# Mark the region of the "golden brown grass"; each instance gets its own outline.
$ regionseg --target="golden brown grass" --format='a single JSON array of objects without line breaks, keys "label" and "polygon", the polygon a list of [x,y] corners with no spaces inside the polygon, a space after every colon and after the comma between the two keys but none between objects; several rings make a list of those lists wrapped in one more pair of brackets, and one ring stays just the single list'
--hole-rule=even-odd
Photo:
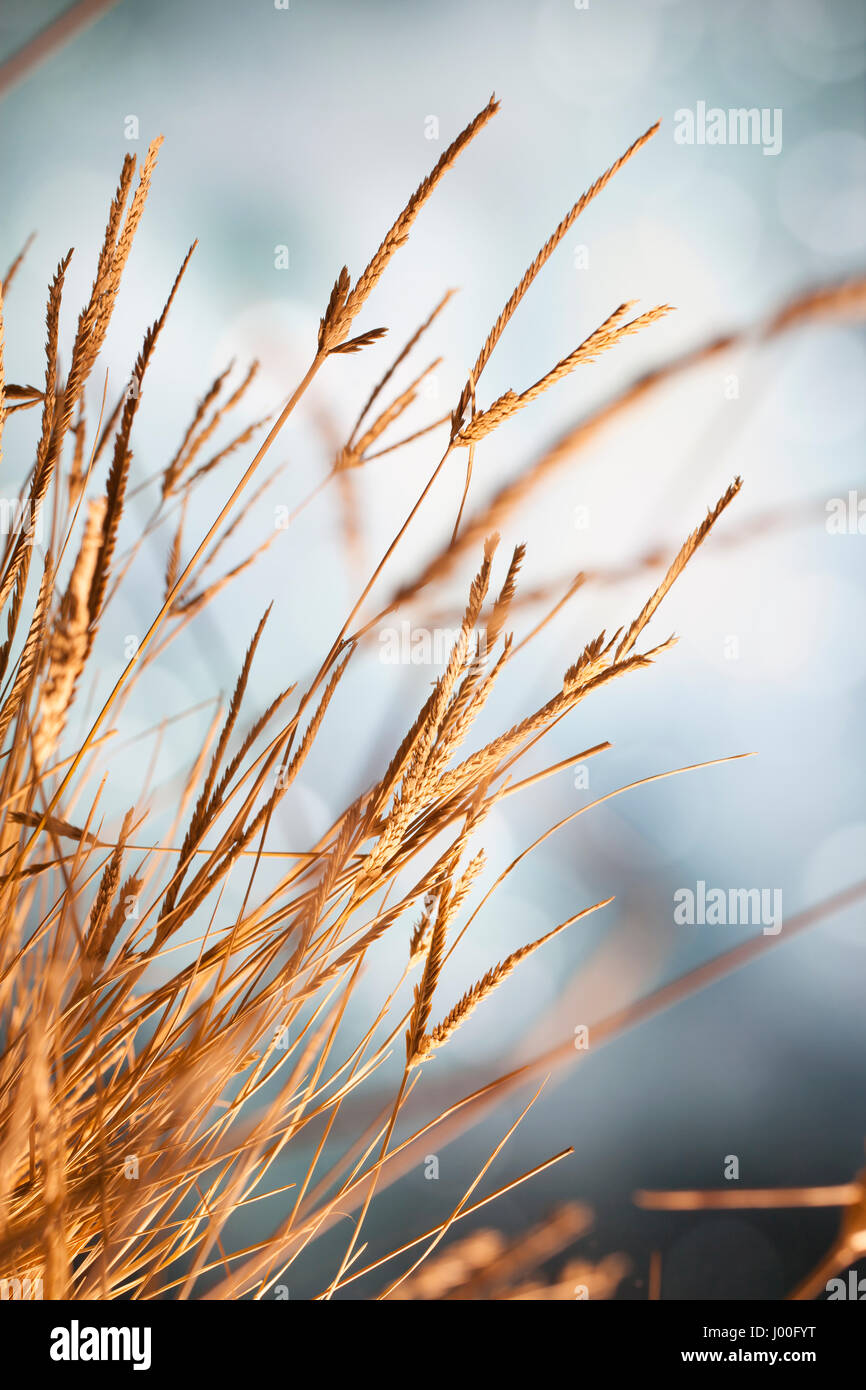
[{"label": "golden brown grass", "polygon": [[[514,781],[512,770],[555,724],[610,681],[648,668],[673,639],[635,650],[669,588],[738,492],[737,479],[683,545],[664,578],[625,632],[596,635],[568,659],[542,705],[479,746],[468,747],[474,726],[516,650],[509,626],[524,547],[499,566],[494,520],[515,500],[513,490],[452,535],[428,571],[389,600],[386,612],[447,572],[470,549],[479,557],[456,642],[419,713],[379,775],[315,844],[285,846],[273,822],[330,719],[360,636],[378,620],[366,611],[391,556],[454,450],[478,443],[568,372],[654,322],[667,305],[626,322],[626,304],[529,389],[478,410],[475,391],[487,360],[534,278],[585,205],[654,132],[649,130],[579,199],[519,282],[491,331],[453,413],[447,449],[308,683],[278,690],[265,711],[247,711],[250,674],[270,609],[254,628],[226,711],[219,711],[186,770],[172,830],[160,843],[148,837],[149,773],[114,829],[102,806],[112,789],[110,747],[141,676],[263,548],[221,573],[217,563],[247,504],[270,482],[255,475],[319,370],[347,371],[342,354],[367,350],[385,331],[355,323],[436,184],[497,110],[492,98],[422,182],[355,283],[344,267],[326,306],[308,369],[274,418],[246,424],[208,458],[205,447],[243,402],[256,365],[230,391],[225,371],[205,390],[180,446],[155,478],[158,496],[152,517],[128,552],[117,545],[133,482],[132,438],[148,369],[194,248],[187,255],[119,397],[110,410],[88,398],[155,169],[160,140],[150,147],[134,190],[134,159],[124,161],[90,293],[59,376],[59,342],[66,255],[48,291],[45,386],[6,385],[0,396],[0,425],[21,408],[42,409],[38,445],[22,492],[26,521],[5,543],[0,572],[6,631],[0,654],[0,1019],[0,1278],[42,1277],[48,1298],[267,1297],[346,1212],[360,1212],[319,1296],[328,1298],[403,1251],[360,1263],[368,1209],[430,1134],[441,1143],[449,1129],[535,1071],[535,1064],[491,1081],[400,1138],[404,1103],[429,1070],[419,1065],[442,1047],[533,950],[611,900],[590,904],[491,968],[455,1003],[441,1000],[440,971],[496,886],[466,915],[485,868],[478,840],[491,809],[562,765]],[[145,546],[161,533],[166,555],[164,592],[144,636],[97,713],[85,715],[80,692],[91,685],[95,636]],[[385,371],[333,466],[330,479],[366,465],[374,445],[410,406],[429,367],[364,423],[445,302],[447,294]],[[467,1296],[553,1297],[528,1277],[532,1252],[553,1252],[551,1231],[496,1250],[490,1269],[470,1269]],[[531,1100],[450,1213],[403,1248],[421,1251],[381,1296],[425,1296],[420,1269],[453,1226],[493,1199],[474,1195]],[[186,504],[203,480],[267,426],[267,433],[203,536],[191,547],[186,539]],[[370,951],[386,933],[403,936],[403,974],[382,984],[382,1005],[352,1037],[344,1024]],[[227,1229],[230,1218],[268,1197],[274,1217],[267,1235],[244,1248]],[[392,1104],[381,1114],[357,1109],[370,1080],[394,1055],[400,1064]],[[222,906],[231,873],[245,875],[240,908],[228,916]],[[348,1149],[335,1139],[349,1102],[362,1117]],[[564,1157],[556,1153],[495,1191],[506,1191]],[[611,1290],[623,1275],[617,1260],[593,1276]],[[532,487],[548,472],[544,461],[524,476]],[[39,517],[49,538],[43,554],[34,543]],[[439,421],[416,430],[378,455],[429,432]],[[294,1181],[280,1186],[275,1171],[288,1163]],[[569,1267],[561,1287],[585,1282]],[[566,1216],[553,1229],[575,1233]]]}]

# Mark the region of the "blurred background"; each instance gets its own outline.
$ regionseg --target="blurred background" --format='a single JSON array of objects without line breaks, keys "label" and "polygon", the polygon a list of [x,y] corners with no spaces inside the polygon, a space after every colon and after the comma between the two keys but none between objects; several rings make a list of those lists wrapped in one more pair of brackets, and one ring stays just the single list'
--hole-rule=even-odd
[{"label": "blurred background", "polygon": [[[73,245],[62,344],[87,293],[122,157],[167,138],[107,348],[113,401],[194,237],[200,242],[157,352],[136,423],[134,482],[165,467],[211,379],[234,359],[237,380],[256,357],[262,365],[243,407],[250,422],[273,410],[308,366],[322,309],[341,265],[358,274],[420,178],[494,90],[503,108],[444,180],[366,308],[361,328],[388,325],[388,339],[360,355],[333,359],[271,455],[287,468],[249,511],[224,556],[226,566],[273,533],[275,508],[296,509],[325,478],[373,383],[448,287],[458,288],[399,382],[442,354],[421,399],[385,443],[450,412],[489,328],[525,267],[575,198],[656,118],[662,129],[590,206],[532,287],[486,369],[480,403],[535,381],[625,299],[674,305],[677,312],[568,378],[478,448],[468,506],[471,515],[567,430],[644,373],[724,332],[757,329],[794,295],[863,272],[866,262],[866,11],[857,0],[536,0],[232,3],[228,0],[119,0],[2,90],[3,265],[38,231],[5,308],[6,369],[14,382],[40,378],[45,290],[58,258]],[[557,1073],[489,1176],[493,1186],[569,1144],[574,1155],[469,1222],[520,1233],[559,1201],[586,1200],[597,1215],[583,1254],[626,1253],[632,1267],[617,1296],[646,1298],[649,1252],[662,1252],[662,1297],[770,1298],[783,1296],[831,1243],[839,1215],[831,1210],[657,1213],[635,1207],[635,1188],[718,1188],[733,1154],[743,1187],[839,1184],[863,1167],[866,943],[861,905],[828,915],[788,944],[783,929],[759,961],[595,1048],[594,1023],[756,933],[760,926],[676,926],[673,894],[686,886],[781,889],[785,921],[863,878],[866,844],[863,786],[866,601],[857,502],[865,497],[864,334],[858,323],[817,321],[762,342],[758,332],[652,393],[580,449],[502,523],[501,567],[516,542],[528,545],[521,588],[561,593],[580,569],[592,577],[544,633],[519,654],[473,738],[477,743],[548,699],[588,639],[635,616],[679,544],[738,473],[744,489],[666,602],[649,636],[682,640],[655,665],[587,700],[527,758],[525,775],[606,739],[614,748],[505,802],[484,829],[490,881],[529,841],[579,806],[650,774],[745,751],[759,756],[640,787],[570,823],[527,858],[477,919],[440,987],[450,1000],[497,959],[587,904],[615,893],[615,902],[532,958],[471,1021],[425,1075],[425,1110],[589,1027],[590,1047]],[[352,476],[350,497],[330,484],[151,671],[123,721],[126,736],[229,690],[262,608],[275,604],[249,688],[255,708],[316,669],[363,583],[440,458],[446,426]],[[431,667],[383,664],[375,631],[330,709],[325,737],[277,817],[271,844],[303,848],[383,769],[429,690]],[[439,1180],[427,1180],[420,1160],[372,1211],[370,1250],[423,1230],[455,1203],[532,1091],[524,1086],[437,1155]],[[107,689],[125,664],[124,640],[147,629],[171,537],[161,532],[106,621],[98,647]],[[414,575],[451,532],[464,480],[457,458],[398,550],[377,594]],[[676,141],[683,109],[774,111],[782,148]],[[212,717],[212,704],[168,727],[155,773],[151,834],[170,818],[181,773]],[[5,0],[0,21],[0,68],[60,16],[67,4]],[[418,625],[453,624],[479,557],[469,556],[434,601],[424,593],[402,615]],[[189,508],[187,536],[203,534],[253,447],[216,469]],[[142,744],[112,756],[110,796],[120,809],[142,780]],[[36,411],[8,430],[4,468],[16,485],[31,461]],[[384,943],[359,1000],[369,1006],[403,961],[405,940]],[[854,491],[854,525],[828,530],[828,505]],[[154,504],[145,488],[132,503],[127,541]],[[514,613],[518,640],[544,611],[529,602]],[[242,1229],[252,1239],[275,1213],[263,1203]],[[325,1267],[311,1267],[292,1298],[318,1291]],[[371,1109],[393,1094],[389,1078],[372,1083]],[[347,507],[357,512],[358,542],[346,545]]]}]

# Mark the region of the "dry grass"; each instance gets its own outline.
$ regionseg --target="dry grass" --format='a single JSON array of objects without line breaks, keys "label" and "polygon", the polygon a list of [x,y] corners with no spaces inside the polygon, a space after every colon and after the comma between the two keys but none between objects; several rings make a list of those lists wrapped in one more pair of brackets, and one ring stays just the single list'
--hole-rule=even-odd
[{"label": "dry grass", "polygon": [[[405,1100],[429,1070],[424,1066],[533,949],[606,903],[591,904],[489,970],[456,1003],[441,1000],[440,971],[481,907],[465,914],[485,867],[477,842],[491,808],[546,774],[514,781],[510,772],[550,728],[610,681],[648,668],[672,639],[635,650],[664,595],[737,493],[737,479],[688,540],[627,630],[594,637],[567,659],[542,706],[470,752],[469,735],[516,650],[508,626],[524,549],[499,566],[495,531],[477,519],[445,545],[431,570],[383,610],[447,573],[469,546],[479,558],[457,640],[430,694],[381,774],[314,845],[284,847],[273,832],[274,816],[327,727],[360,637],[377,619],[364,616],[390,557],[453,451],[477,443],[565,374],[652,322],[667,306],[625,322],[627,304],[530,388],[479,411],[474,397],[483,368],[524,293],[584,206],[654,132],[649,130],[575,205],[523,276],[488,338],[451,418],[451,440],[406,521],[381,558],[308,685],[279,690],[265,711],[248,712],[247,686],[268,611],[252,633],[227,710],[218,715],[186,770],[173,831],[161,844],[148,837],[149,791],[144,753],[142,788],[114,830],[101,809],[113,776],[105,753],[143,674],[256,555],[221,573],[216,562],[249,502],[270,482],[255,475],[327,358],[368,349],[383,333],[355,323],[435,185],[497,110],[492,98],[417,189],[354,284],[345,268],[336,279],[308,369],[275,418],[246,424],[208,459],[205,446],[242,404],[256,364],[232,391],[221,373],[202,397],[180,446],[157,477],[154,515],[129,551],[118,553],[118,537],[133,482],[132,437],[148,369],[194,248],[187,254],[161,313],[147,333],[125,392],[87,435],[100,381],[98,363],[154,173],[160,141],[150,147],[135,188],[134,160],[124,162],[88,302],[79,315],[63,378],[58,368],[65,257],[49,290],[44,387],[7,384],[0,398],[0,424],[23,407],[42,410],[37,452],[22,491],[25,521],[7,540],[0,565],[0,594],[6,615],[0,711],[0,1017],[0,1278],[42,1277],[47,1298],[268,1297],[317,1240],[353,1209],[361,1212],[320,1296],[329,1297],[399,1251],[360,1266],[367,1211],[421,1138],[470,1113],[477,1094],[430,1116],[415,1134],[397,1138]],[[146,633],[95,717],[85,717],[80,692],[91,685],[96,633],[154,535],[165,543],[165,588]],[[531,1255],[554,1253],[551,1231],[494,1251],[487,1271],[469,1259],[467,1297],[549,1297],[551,1285],[530,1281]],[[410,357],[444,299],[401,351],[362,410],[330,477],[364,466],[381,436],[409,408],[427,366],[364,427],[397,367]],[[205,534],[191,549],[185,535],[186,502],[213,469],[267,424],[269,430]],[[371,949],[387,933],[406,939],[403,975],[383,983],[381,1008],[350,1038],[344,1022]],[[381,1296],[423,1296],[422,1261],[459,1221],[489,1202],[473,1195],[528,1105],[452,1211],[410,1244],[423,1250]],[[348,1151],[333,1139],[349,1098],[363,1100],[367,1081],[394,1056],[401,1063],[392,1106],[360,1121]],[[266,1237],[240,1249],[228,1219],[269,1195],[275,1218]],[[221,906],[230,873],[245,875],[241,908],[227,920]],[[624,1266],[615,1261],[590,1272],[607,1291],[616,1287]],[[498,1191],[539,1174],[564,1155],[554,1155]],[[563,1273],[562,1288],[590,1281],[574,1266]],[[506,1094],[507,1076],[486,1084],[483,1095]],[[275,1168],[288,1162],[294,1181],[276,1186]],[[573,1239],[573,1212],[553,1223]],[[49,538],[43,551],[35,544],[37,520]]]}]

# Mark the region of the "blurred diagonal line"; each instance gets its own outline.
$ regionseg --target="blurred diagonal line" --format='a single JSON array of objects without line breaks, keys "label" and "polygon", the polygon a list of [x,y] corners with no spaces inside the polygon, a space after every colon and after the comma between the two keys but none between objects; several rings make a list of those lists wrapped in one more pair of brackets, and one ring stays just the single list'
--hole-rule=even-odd
[{"label": "blurred diagonal line", "polygon": [[[840,891],[789,919],[780,935],[755,937],[715,957],[597,1023],[594,1028],[594,1038],[606,1041],[688,998],[765,954],[773,945],[781,944],[825,918],[843,910],[866,897],[866,880],[861,880],[850,887]],[[570,1039],[566,1047],[555,1048],[553,1055],[567,1056],[574,1043]],[[531,1068],[544,1065],[544,1058],[536,1058]]]},{"label": "blurred diagonal line", "polygon": [[662,1191],[641,1189],[634,1193],[634,1202],[641,1208],[652,1210],[715,1210],[854,1206],[862,1199],[862,1189],[859,1183],[853,1182],[844,1185],[810,1187],[725,1190],[688,1190]]},{"label": "blurred diagonal line", "polygon": [[[737,945],[622,1008],[589,1025],[594,1047],[609,1041],[717,982],[826,918],[866,898],[866,880],[862,880],[795,915],[786,923],[784,932],[777,936],[761,936]],[[465,1109],[474,1113],[498,1105],[515,1087],[552,1068],[563,1067],[588,1055],[575,1050],[573,1037],[550,1048],[454,1104],[436,1127],[437,1139],[440,1148],[460,1133],[466,1122]],[[383,1186],[396,1179],[415,1159],[410,1149],[415,1139],[409,1139],[400,1163],[383,1176]]]},{"label": "blurred diagonal line", "polygon": [[0,99],[25,78],[40,64],[98,19],[102,14],[117,4],[118,0],[78,0],[40,31],[0,66]]},{"label": "blurred diagonal line", "polygon": [[[784,932],[777,936],[761,936],[736,946],[590,1025],[594,1047],[603,1044],[709,986],[825,919],[866,898],[866,880],[862,880],[802,911],[786,923]],[[388,1168],[382,1171],[379,1187],[382,1191],[398,1180],[415,1164],[418,1145],[428,1133],[435,1130],[437,1150],[441,1150],[465,1132],[468,1115],[476,1124],[480,1114],[495,1108],[517,1087],[550,1070],[562,1068],[589,1055],[575,1050],[572,1037],[547,1050],[527,1062],[448,1105],[437,1120],[424,1125],[394,1150]],[[360,1200],[358,1193],[352,1193],[342,1204],[343,1213],[354,1208]]]}]

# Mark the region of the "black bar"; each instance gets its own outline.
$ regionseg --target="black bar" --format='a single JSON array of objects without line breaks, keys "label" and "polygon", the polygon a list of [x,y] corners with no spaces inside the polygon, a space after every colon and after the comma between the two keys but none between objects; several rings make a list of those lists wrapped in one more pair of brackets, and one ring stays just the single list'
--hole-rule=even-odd
[{"label": "black bar", "polygon": [[[702,1367],[784,1369],[793,1366],[818,1372],[823,1379],[859,1363],[866,1324],[859,1306],[838,1302],[574,1302],[531,1311],[528,1303],[468,1314],[465,1304],[423,1311],[417,1304],[401,1313],[364,1311],[345,1298],[328,1304],[271,1299],[255,1302],[0,1302],[0,1330],[7,1372],[19,1357],[23,1373],[32,1371],[53,1384],[133,1376],[133,1383],[188,1372],[215,1385],[235,1385],[234,1376],[270,1377],[280,1369],[293,1380],[308,1356],[329,1381],[342,1353],[356,1373],[365,1360],[372,1375],[381,1356],[388,1362],[388,1379],[408,1370],[405,1336],[412,1338],[424,1384],[431,1384],[435,1365],[467,1375],[466,1350],[473,1350],[474,1376],[483,1371],[488,1384],[499,1363],[512,1381],[516,1373],[515,1352],[542,1368],[555,1350],[558,1360],[570,1346],[575,1379],[585,1380],[588,1364],[615,1377],[628,1372],[700,1371]],[[88,1359],[92,1350],[107,1359]]]}]

